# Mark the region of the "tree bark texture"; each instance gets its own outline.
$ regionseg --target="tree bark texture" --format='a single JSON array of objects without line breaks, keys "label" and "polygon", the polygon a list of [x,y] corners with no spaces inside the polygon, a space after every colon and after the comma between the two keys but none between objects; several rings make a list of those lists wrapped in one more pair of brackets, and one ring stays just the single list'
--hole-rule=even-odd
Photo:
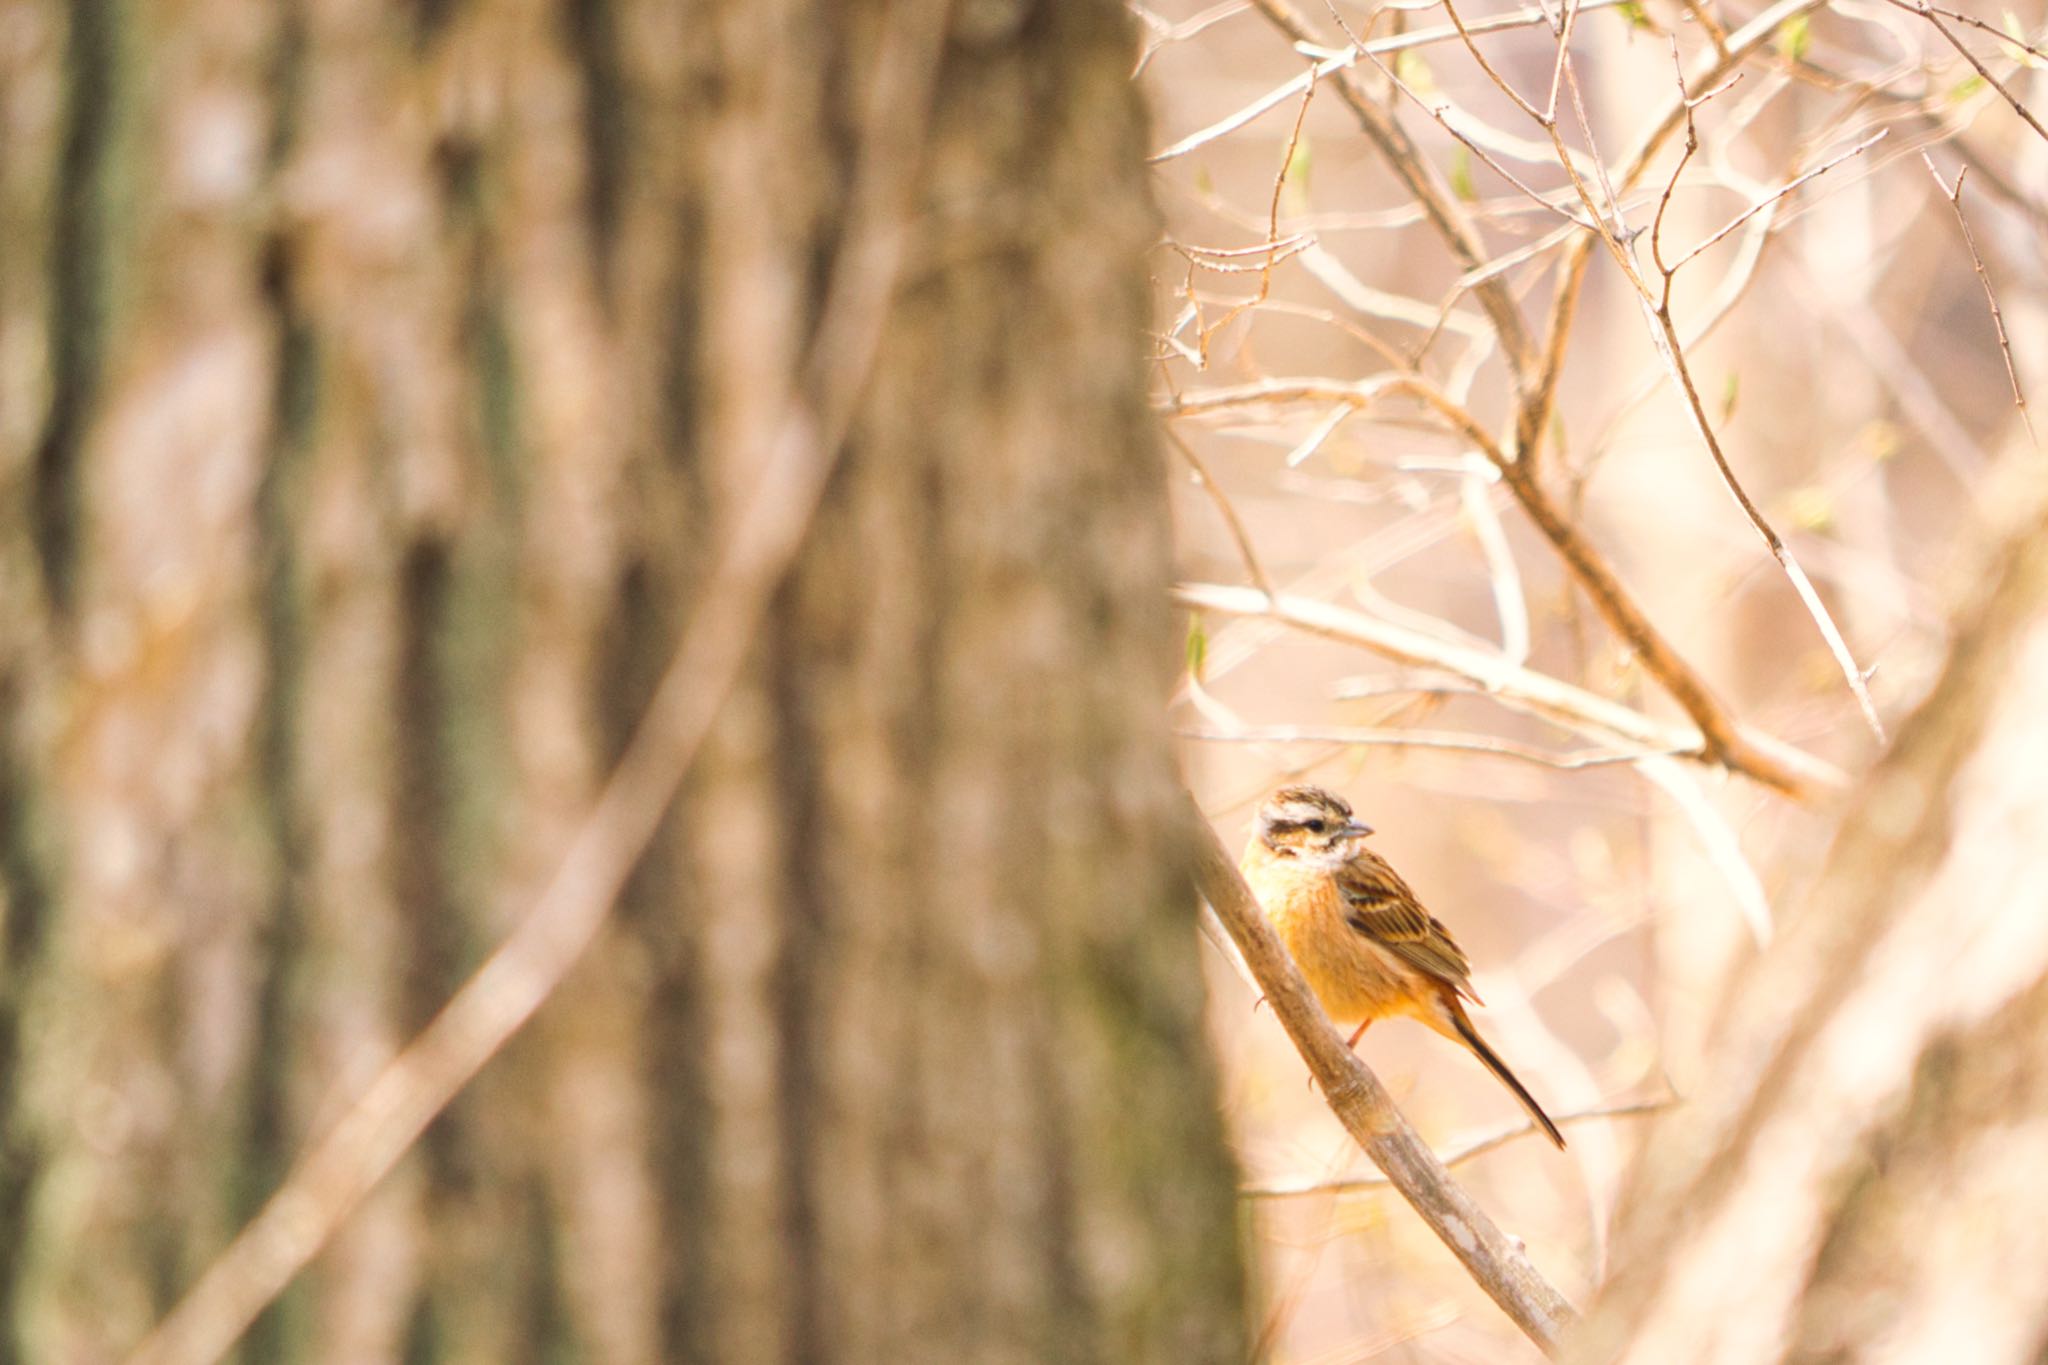
[{"label": "tree bark texture", "polygon": [[1567,1359],[1686,1365],[1693,1362],[2037,1361],[2048,1348],[2048,1191],[2038,1176],[2048,1105],[2048,814],[2040,796],[2048,739],[2040,679],[2048,674],[2048,484],[2032,466],[2001,485],[2011,531],[1987,558],[1939,681],[1850,802],[1823,875],[1779,941],[1744,972],[1722,1016],[1713,1064],[1684,1105],[1656,1127],[1628,1189],[1616,1241],[1615,1272]]},{"label": "tree bark texture", "polygon": [[[617,756],[702,588],[709,549],[759,484],[747,459],[803,388],[891,26],[908,7],[832,0],[424,0],[385,6],[344,0],[0,3],[0,498],[0,880],[0,1359],[111,1360],[162,1314],[334,1114],[518,918]],[[894,300],[826,500],[705,755],[590,958],[246,1340],[247,1359],[372,1361],[1237,1360],[1244,1350],[1233,1184],[1205,1049],[1178,789],[1160,709],[1174,663],[1163,474],[1144,401],[1145,132],[1124,16],[1107,3],[943,5]]]}]

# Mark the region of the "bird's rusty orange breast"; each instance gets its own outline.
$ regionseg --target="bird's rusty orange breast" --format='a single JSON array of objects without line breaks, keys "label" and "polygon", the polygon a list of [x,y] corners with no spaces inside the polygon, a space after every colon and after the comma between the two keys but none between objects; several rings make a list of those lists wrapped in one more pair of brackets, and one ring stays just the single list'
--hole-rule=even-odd
[{"label": "bird's rusty orange breast", "polygon": [[1257,848],[1248,851],[1241,869],[1271,923],[1333,1021],[1348,1024],[1400,1014],[1420,1014],[1427,1010],[1434,993],[1418,972],[1380,949],[1348,922],[1335,880],[1325,870],[1297,859],[1277,858]]}]

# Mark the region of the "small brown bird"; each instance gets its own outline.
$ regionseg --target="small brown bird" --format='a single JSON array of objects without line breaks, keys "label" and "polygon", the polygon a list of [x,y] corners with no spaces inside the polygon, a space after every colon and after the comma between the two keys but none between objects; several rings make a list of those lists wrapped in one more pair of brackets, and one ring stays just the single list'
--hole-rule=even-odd
[{"label": "small brown bird", "polygon": [[1557,1147],[1566,1146],[1558,1128],[1470,1022],[1460,997],[1482,1004],[1469,985],[1469,961],[1441,922],[1432,917],[1390,865],[1362,844],[1372,829],[1354,821],[1348,803],[1322,788],[1300,785],[1280,787],[1265,800],[1239,866],[1269,919],[1329,1015],[1338,1023],[1358,1023],[1349,1043],[1355,1046],[1373,1020],[1407,1014],[1468,1049],[1506,1086]]}]

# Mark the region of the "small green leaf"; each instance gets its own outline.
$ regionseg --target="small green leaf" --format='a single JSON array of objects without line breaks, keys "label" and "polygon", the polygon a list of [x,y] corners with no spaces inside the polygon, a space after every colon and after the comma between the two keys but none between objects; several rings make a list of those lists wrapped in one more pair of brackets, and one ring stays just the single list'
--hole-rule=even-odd
[{"label": "small green leaf", "polygon": [[1731,371],[1726,377],[1721,398],[1720,420],[1725,423],[1732,418],[1736,408],[1739,392],[1739,374]]},{"label": "small green leaf", "polygon": [[1810,21],[1803,13],[1786,20],[1779,28],[1779,39],[1782,49],[1790,60],[1797,62],[1805,57],[1811,45]]},{"label": "small green leaf", "polygon": [[1835,522],[1835,509],[1833,496],[1827,489],[1816,486],[1808,486],[1793,490],[1789,497],[1791,519],[1795,525],[1810,531],[1825,530]]},{"label": "small green leaf", "polygon": [[2030,49],[2030,43],[2023,25],[2014,10],[2006,9],[2003,13],[2003,29],[2010,41],[2000,45],[2008,59],[2030,68],[2039,68],[2043,63]]},{"label": "small green leaf", "polygon": [[1205,163],[1197,166],[1194,177],[1194,186],[1197,192],[1205,197],[1214,195],[1215,189],[1213,178],[1209,169]]},{"label": "small green leaf", "polygon": [[1296,140],[1282,174],[1281,187],[1281,211],[1290,216],[1305,215],[1312,211],[1308,192],[1311,163],[1310,142],[1305,134]]},{"label": "small green leaf", "polygon": [[1203,621],[1198,613],[1190,613],[1185,647],[1186,665],[1188,674],[1200,682],[1205,672],[1208,641]]},{"label": "small green leaf", "polygon": [[1304,134],[1296,140],[1283,175],[1286,182],[1306,188],[1311,165],[1310,139]]},{"label": "small green leaf", "polygon": [[1476,202],[1477,196],[1472,175],[1471,156],[1468,148],[1462,143],[1454,147],[1451,174],[1451,188],[1458,199],[1467,203]]},{"label": "small green leaf", "polygon": [[1986,86],[1983,77],[1972,74],[1951,87],[1947,96],[1951,102],[1960,103],[1978,94]]},{"label": "small green leaf", "polygon": [[1620,12],[1632,29],[1648,29],[1652,27],[1648,14],[1640,0],[1625,0],[1619,7]]},{"label": "small green leaf", "polygon": [[1426,94],[1435,90],[1433,76],[1426,61],[1416,49],[1405,49],[1396,55],[1394,70],[1397,78],[1419,94]]}]

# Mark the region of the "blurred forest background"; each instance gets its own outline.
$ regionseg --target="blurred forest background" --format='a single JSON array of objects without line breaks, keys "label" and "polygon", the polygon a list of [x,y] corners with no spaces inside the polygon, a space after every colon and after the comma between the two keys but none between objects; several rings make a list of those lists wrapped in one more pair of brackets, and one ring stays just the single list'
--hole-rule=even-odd
[{"label": "blurred forest background", "polygon": [[[1574,1303],[1616,1277],[1592,1360],[1638,1332],[1632,1360],[2035,1360],[2048,1327],[2038,1295],[1993,1290],[2021,1234],[2003,1200],[2039,1209],[2039,1178],[1964,1181],[1961,1133],[1934,1182],[1969,1252],[1930,1308],[1899,1222],[1853,1253],[1849,1213],[1914,1108],[1900,1098],[1928,1033],[1990,1013],[2043,967],[2036,939],[2048,897],[2027,871],[2042,829],[2037,666],[1961,654],[1953,685],[2011,688],[1994,793],[1944,813],[1983,842],[1970,872],[1920,903],[1911,877],[1866,888],[1870,922],[1792,944],[1829,888],[1853,900],[1853,836],[1872,819],[1866,771],[1933,686],[2014,525],[2032,534],[2043,456],[2015,396],[2048,376],[2048,145],[2040,127],[2043,12],[2037,5],[1783,4],[1342,4],[1146,4],[1143,80],[1159,112],[1154,165],[1169,226],[1155,265],[1159,405],[1181,449],[1176,507],[1191,668],[1172,712],[1199,798],[1233,849],[1265,789],[1296,776],[1346,793],[1388,857],[1473,954],[1485,1028],[1553,1114],[1623,1114],[1569,1125],[1570,1152],[1495,1137],[1525,1130],[1509,1096],[1469,1059],[1409,1024],[1375,1028],[1360,1049],[1440,1152],[1488,1147],[1459,1173]],[[1368,1167],[1311,1090],[1283,1035],[1218,957],[1212,978],[1231,1120],[1254,1199],[1259,1341],[1275,1360],[1499,1361],[1538,1358]],[[1767,1092],[1812,1034],[1823,1037],[1795,1109],[1773,1109]],[[1943,859],[1953,835],[1896,815],[1904,858]],[[1896,980],[1862,956],[1924,915]],[[1688,1283],[1629,1287],[1663,1256],[1686,1262]],[[2024,1010],[1989,1036],[2017,1036],[2041,1066]],[[1676,761],[1707,729],[1719,761]],[[1813,586],[1810,605],[1766,536]]]},{"label": "blurred forest background", "polygon": [[2048,811],[2048,473],[2023,401],[2048,369],[2048,155],[2040,0],[1587,0],[1538,3],[657,0],[0,0],[0,1361],[1518,1361],[1539,1355],[1361,1161],[1227,955],[1199,947],[1180,779],[1233,847],[1264,789],[1297,776],[1339,789],[1475,961],[1484,1029],[1569,1131],[1568,1153],[1526,1140],[1508,1097],[1468,1058],[1400,1024],[1361,1045],[1413,1121],[1589,1322],[1565,1347],[1580,1360],[2038,1360],[2047,1347]]}]

